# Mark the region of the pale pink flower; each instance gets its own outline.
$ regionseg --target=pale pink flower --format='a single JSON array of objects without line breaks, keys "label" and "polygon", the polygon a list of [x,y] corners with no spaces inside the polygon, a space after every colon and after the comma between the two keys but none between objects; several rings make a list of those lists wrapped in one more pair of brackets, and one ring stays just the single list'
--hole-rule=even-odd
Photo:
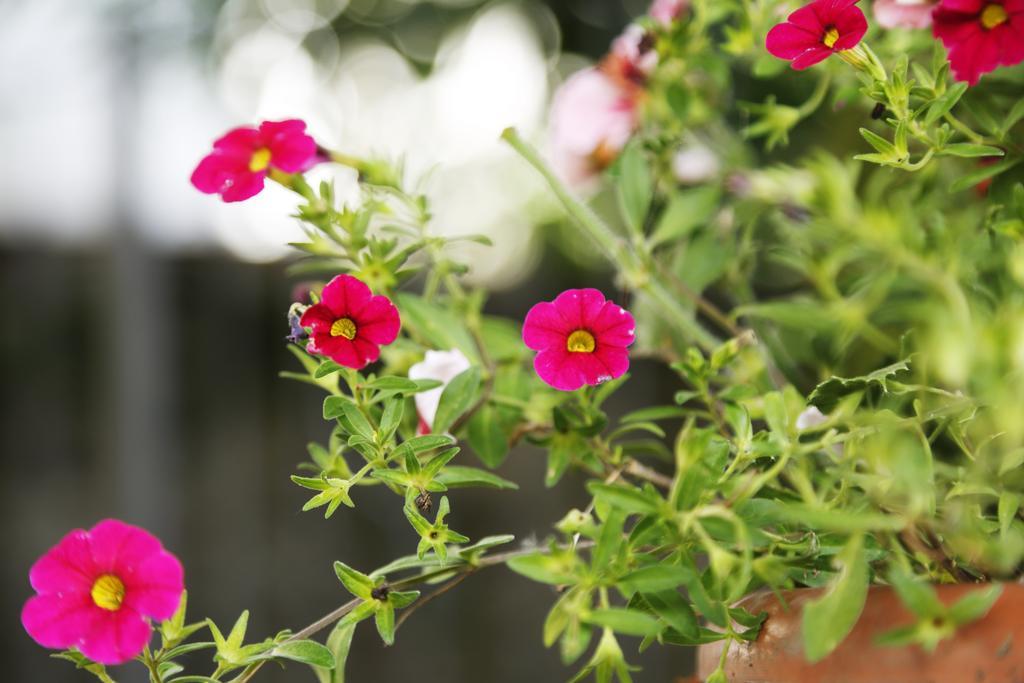
[{"label": "pale pink flower", "polygon": [[689,7],[689,0],[654,0],[648,11],[648,15],[667,28]]},{"label": "pale pink flower", "polygon": [[602,66],[606,72],[629,83],[643,84],[658,64],[658,55],[654,47],[652,36],[639,25],[631,24],[624,31],[612,44],[610,52]]},{"label": "pale pink flower", "polygon": [[885,28],[925,29],[932,25],[932,12],[938,0],[875,0],[873,7],[874,16],[879,25]]},{"label": "pale pink flower", "polygon": [[552,163],[557,173],[569,184],[578,187],[585,186],[616,158],[637,128],[639,90],[619,83],[613,78],[597,68],[587,68],[572,75],[555,93],[550,113]]}]

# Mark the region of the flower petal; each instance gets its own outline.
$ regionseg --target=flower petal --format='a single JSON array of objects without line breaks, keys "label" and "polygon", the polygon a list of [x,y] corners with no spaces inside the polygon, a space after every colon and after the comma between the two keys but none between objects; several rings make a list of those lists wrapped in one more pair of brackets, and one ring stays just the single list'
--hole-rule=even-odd
[{"label": "flower petal", "polygon": [[261,192],[264,187],[266,175],[266,171],[252,172],[247,169],[235,176],[229,186],[224,189],[220,194],[224,202],[234,202],[243,201],[252,197]]},{"label": "flower petal", "polygon": [[39,594],[54,594],[62,592],[74,592],[87,593],[91,590],[95,576],[94,566],[91,553],[88,532],[78,529],[69,533],[55,546],[38,560],[30,569],[29,579],[32,586]]},{"label": "flower petal", "polygon": [[122,574],[125,587],[124,606],[159,622],[171,618],[179,606],[184,588],[184,570],[179,560],[168,552],[158,552],[139,564],[132,574]]},{"label": "flower petal", "polygon": [[117,611],[107,611],[96,607],[89,624],[83,623],[83,633],[77,646],[84,655],[95,662],[107,665],[115,665],[125,663],[141,653],[149,642],[152,634],[152,627],[133,609],[123,608]]},{"label": "flower petal", "polygon": [[46,648],[63,649],[78,646],[81,634],[91,625],[97,609],[88,593],[70,593],[38,595],[29,599],[24,606],[21,615],[22,624],[26,631],[37,643]]},{"label": "flower petal", "polygon": [[379,345],[386,345],[392,343],[398,336],[401,325],[400,317],[397,309],[387,297],[379,295],[372,297],[359,313],[353,317],[357,327],[357,337],[362,338]]},{"label": "flower petal", "polygon": [[126,524],[118,520],[108,519],[100,522],[89,531],[89,538],[92,555],[97,573],[112,573],[124,579],[137,571],[143,562],[163,551],[160,541],[148,532],[140,528]]},{"label": "flower petal", "polygon": [[231,187],[237,177],[248,172],[248,161],[219,153],[213,153],[203,158],[194,170],[190,180],[194,187],[206,194],[219,194]]},{"label": "flower petal", "polygon": [[598,346],[593,353],[585,354],[579,354],[583,370],[587,384],[595,386],[623,375],[629,369],[629,359],[628,352],[623,347],[603,346]]},{"label": "flower petal", "polygon": [[325,356],[343,366],[359,370],[366,364],[357,351],[353,341],[341,336],[334,337],[329,334],[315,334],[307,346],[307,351],[313,354]]},{"label": "flower petal", "polygon": [[1022,8],[1020,12],[1012,16],[1008,24],[1004,25],[999,32],[997,38],[999,45],[999,63],[1004,66],[1012,66],[1024,61],[1024,0],[1021,0]]},{"label": "flower petal", "polygon": [[975,85],[983,74],[994,70],[999,64],[999,44],[986,33],[980,31],[967,41],[957,46],[951,50],[949,55],[952,71],[958,80],[965,81],[970,85]]},{"label": "flower petal", "polygon": [[606,300],[605,296],[597,289],[588,288],[584,289],[572,289],[562,292],[553,302],[554,306],[567,324],[570,330],[587,328],[600,312]]},{"label": "flower petal", "polygon": [[546,348],[557,346],[565,347],[567,337],[573,330],[552,302],[541,302],[534,305],[528,312],[524,322],[522,336],[524,344],[532,350],[542,350]]},{"label": "flower petal", "polygon": [[627,347],[635,341],[635,321],[632,315],[623,308],[611,301],[607,301],[598,314],[592,321],[589,328],[596,336],[599,347],[608,346]]},{"label": "flower petal", "polygon": [[353,344],[361,362],[360,368],[369,363],[377,361],[380,354],[379,346],[364,338],[358,336],[353,340]]},{"label": "flower petal", "polygon": [[240,127],[231,130],[215,141],[213,146],[215,150],[232,153],[249,158],[255,150],[259,148],[261,137],[257,129],[252,127]]},{"label": "flower petal", "polygon": [[304,312],[300,320],[301,327],[308,327],[312,328],[313,334],[329,334],[330,329],[337,318],[331,309],[323,303],[319,303],[311,306]]},{"label": "flower petal", "polygon": [[791,23],[783,23],[775,26],[770,30],[766,38],[766,48],[773,56],[783,59],[794,59],[809,49],[821,45],[820,35],[805,28]]},{"label": "flower petal", "polygon": [[853,48],[862,40],[868,29],[868,22],[862,11],[856,7],[852,7],[836,18],[835,25],[836,29],[840,32],[840,36],[833,47],[834,50],[844,50]]},{"label": "flower petal", "polygon": [[820,48],[813,48],[808,50],[792,61],[792,68],[796,70],[803,70],[820,62],[829,57],[833,53],[830,49],[823,46]]},{"label": "flower petal", "polygon": [[540,378],[555,389],[566,391],[571,391],[581,388],[586,382],[585,376],[578,357],[586,354],[571,354],[563,347],[556,346],[540,351],[534,360],[534,368]]},{"label": "flower petal", "polygon": [[262,123],[259,130],[264,144],[271,152],[271,162],[273,166],[287,173],[296,173],[306,171],[317,162],[317,146],[315,140],[305,132],[306,126],[304,121],[295,119],[276,122],[268,121]]},{"label": "flower petal", "polygon": [[356,318],[373,296],[368,286],[357,278],[343,274],[335,277],[324,287],[321,298],[322,303],[328,307],[335,315],[335,319],[343,317]]}]

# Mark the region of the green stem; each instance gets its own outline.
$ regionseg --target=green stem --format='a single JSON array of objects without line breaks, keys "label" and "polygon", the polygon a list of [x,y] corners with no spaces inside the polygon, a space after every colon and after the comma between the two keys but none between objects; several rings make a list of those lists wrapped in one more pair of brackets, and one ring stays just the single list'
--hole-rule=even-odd
[{"label": "green stem", "polygon": [[576,198],[530,144],[523,140],[514,128],[507,128],[501,136],[512,148],[540,173],[568,212],[587,232],[604,252],[606,257],[616,262],[628,249],[626,242],[616,235],[591,209]]}]

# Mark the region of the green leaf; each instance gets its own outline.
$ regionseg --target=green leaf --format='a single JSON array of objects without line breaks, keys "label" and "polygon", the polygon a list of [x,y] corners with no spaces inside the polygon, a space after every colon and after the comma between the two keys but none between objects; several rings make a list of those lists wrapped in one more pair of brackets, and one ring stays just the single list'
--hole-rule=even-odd
[{"label": "green leaf", "polygon": [[933,587],[909,574],[901,571],[894,571],[889,575],[889,580],[903,603],[913,614],[922,619],[932,619],[945,614],[945,607],[939,599]]},{"label": "green leaf", "polygon": [[477,486],[487,487],[499,489],[514,490],[519,488],[518,484],[481,469],[463,466],[449,466],[437,475],[436,480],[450,488]]},{"label": "green leaf", "polygon": [[973,172],[962,175],[950,185],[950,192],[957,192],[971,188],[986,180],[994,177],[1014,167],[1022,161],[1024,157],[1014,157],[1016,158],[1006,159],[998,163],[980,167]]},{"label": "green leaf", "polygon": [[480,367],[473,366],[464,371],[451,380],[442,393],[432,427],[432,431],[439,433],[447,432],[456,420],[469,409],[477,399],[481,378]]},{"label": "green leaf", "polygon": [[417,436],[407,440],[401,444],[401,449],[407,449],[415,454],[423,453],[433,449],[452,445],[456,442],[452,437],[440,434],[425,435]]},{"label": "green leaf", "polygon": [[803,609],[802,629],[805,658],[811,663],[820,661],[834,650],[854,627],[864,607],[868,590],[869,573],[863,546],[863,537],[859,535],[853,537],[837,557],[841,570],[829,589],[821,598],[807,603]]},{"label": "green leaf", "polygon": [[619,176],[617,186],[617,193],[621,212],[627,224],[635,234],[641,234],[653,195],[653,185],[648,164],[640,144],[631,144],[623,151],[618,163]]},{"label": "green leaf", "polygon": [[344,429],[350,434],[359,436],[368,441],[373,442],[375,435],[375,430],[361,410],[350,400],[341,404],[341,414],[338,419]]},{"label": "green leaf", "polygon": [[621,419],[622,423],[644,422],[662,420],[683,418],[689,413],[685,410],[676,406],[655,406],[630,412]]},{"label": "green leaf", "polygon": [[962,82],[957,82],[952,86],[931,105],[925,117],[924,122],[926,126],[930,126],[935,123],[953,108],[966,92],[968,87],[966,83]]},{"label": "green leaf", "polygon": [[609,628],[618,633],[644,637],[657,635],[662,631],[662,627],[658,620],[643,612],[631,609],[611,607],[596,609],[585,615],[584,620],[592,624]]},{"label": "green leaf", "polygon": [[556,585],[574,584],[577,579],[572,566],[560,558],[547,554],[537,554],[521,556],[510,559],[507,564],[509,569],[534,581]]},{"label": "green leaf", "polygon": [[686,190],[675,194],[662,214],[650,239],[650,245],[653,247],[667,242],[671,242],[685,238],[696,228],[709,222],[718,208],[722,190],[716,186],[708,185]]},{"label": "green leaf", "polygon": [[342,366],[335,362],[330,360],[325,360],[319,364],[314,373],[314,379],[320,379],[343,369]]},{"label": "green leaf", "polygon": [[878,386],[885,390],[888,386],[888,381],[900,373],[909,371],[909,361],[901,361],[859,377],[850,378],[832,377],[818,385],[810,395],[808,402],[827,414],[833,411],[840,399],[847,395],[864,390],[871,386]]},{"label": "green leaf", "polygon": [[420,382],[403,377],[393,376],[381,376],[373,379],[363,384],[363,388],[377,390],[402,393],[415,393],[441,385],[442,382],[426,380],[433,383],[433,387],[429,386],[421,386]]},{"label": "green leaf", "polygon": [[633,487],[622,485],[615,485],[598,482],[588,482],[587,487],[588,491],[601,502],[621,509],[628,513],[653,514],[659,510],[659,502],[654,496]]},{"label": "green leaf", "polygon": [[340,417],[343,413],[343,404],[351,404],[351,399],[346,396],[329,396],[324,400],[323,407],[323,419],[330,420]]},{"label": "green leaf", "polygon": [[382,415],[379,429],[382,442],[386,441],[391,438],[401,423],[404,413],[405,401],[401,399],[391,399],[386,402]]},{"label": "green leaf", "polygon": [[492,405],[488,404],[481,407],[468,423],[468,439],[470,446],[483,463],[491,468],[497,467],[503,462],[509,451],[508,439],[499,419],[499,410]]},{"label": "green leaf", "polygon": [[1015,518],[1020,507],[1021,499],[1020,495],[1009,491],[1005,491],[999,496],[998,509],[998,516],[1000,527],[1000,533],[1004,538],[1007,534],[1012,523]]},{"label": "green leaf", "polygon": [[605,571],[610,563],[614,561],[623,541],[623,530],[626,517],[626,513],[622,509],[611,507],[605,516],[602,523],[596,545],[592,552],[592,566],[595,572]]},{"label": "green leaf", "polygon": [[899,159],[900,155],[895,145],[867,128],[860,128],[859,131],[862,137],[878,152],[891,162]]},{"label": "green leaf", "polygon": [[645,593],[654,593],[676,588],[684,583],[688,577],[686,571],[678,565],[657,564],[640,568],[620,578],[617,582],[630,590]]},{"label": "green leaf", "polygon": [[357,624],[353,623],[344,623],[340,619],[327,638],[326,645],[334,660],[334,666],[329,668],[317,668],[316,673],[319,679],[319,683],[345,683],[345,667],[350,649],[352,640]]},{"label": "green leaf", "polygon": [[371,594],[375,586],[374,581],[368,576],[337,560],[334,564],[335,571],[339,579],[350,593],[357,597],[367,600],[371,599]]},{"label": "green leaf", "polygon": [[432,302],[425,301],[422,297],[405,292],[398,292],[395,297],[395,302],[402,315],[403,328],[411,331],[417,339],[427,342],[428,346],[438,349],[459,349],[471,360],[477,357],[475,344],[462,319],[449,307]]},{"label": "green leaf", "polygon": [[395,623],[395,611],[392,605],[386,603],[377,609],[375,616],[375,620],[378,632],[385,644],[389,646],[394,643]]},{"label": "green leaf", "polygon": [[949,608],[949,616],[957,626],[965,625],[980,619],[986,615],[1002,594],[1003,586],[997,584],[988,587],[975,590],[966,595]]},{"label": "green leaf", "polygon": [[655,614],[666,621],[669,626],[685,638],[691,638],[696,639],[699,635],[700,630],[697,618],[691,606],[677,590],[666,590],[656,593],[643,593],[644,598]]},{"label": "green leaf", "polygon": [[956,143],[947,145],[938,153],[941,155],[963,157],[969,158],[982,157],[1002,157],[1006,153],[1000,148],[985,145],[965,143]]},{"label": "green leaf", "polygon": [[269,655],[275,658],[291,660],[326,669],[333,669],[336,665],[335,656],[327,647],[313,640],[286,641],[270,650]]}]

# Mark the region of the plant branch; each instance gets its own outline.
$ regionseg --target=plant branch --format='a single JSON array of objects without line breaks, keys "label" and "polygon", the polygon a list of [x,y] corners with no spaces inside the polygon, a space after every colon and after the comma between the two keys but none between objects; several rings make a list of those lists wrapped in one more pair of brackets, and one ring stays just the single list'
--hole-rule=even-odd
[{"label": "plant branch", "polygon": [[[404,578],[392,583],[386,584],[389,589],[400,589],[413,586],[443,575],[454,573],[460,575],[445,588],[439,589],[426,598],[424,603],[445,592],[458,583],[481,569],[504,564],[515,558],[540,552],[545,553],[550,551],[543,548],[522,548],[485,557],[474,563],[464,561],[431,571]],[[364,602],[361,598],[354,598],[299,631],[282,642],[293,642],[310,638],[333,624]],[[268,660],[264,660],[255,663],[246,668],[232,683],[248,683]],[[585,549],[595,545],[591,540],[574,545],[558,546],[559,550],[570,548]],[[399,626],[407,617],[404,614],[397,622]]]}]

